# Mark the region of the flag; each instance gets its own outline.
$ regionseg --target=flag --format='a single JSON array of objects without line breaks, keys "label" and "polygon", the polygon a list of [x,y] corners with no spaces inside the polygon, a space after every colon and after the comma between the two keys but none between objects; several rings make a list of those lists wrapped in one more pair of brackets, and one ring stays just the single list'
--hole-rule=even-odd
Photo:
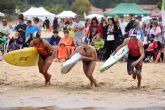
[{"label": "flag", "polygon": [[162,0],[162,5],[161,9],[162,13],[162,21],[164,34],[163,37],[164,35],[164,40],[165,38],[165,0]]}]

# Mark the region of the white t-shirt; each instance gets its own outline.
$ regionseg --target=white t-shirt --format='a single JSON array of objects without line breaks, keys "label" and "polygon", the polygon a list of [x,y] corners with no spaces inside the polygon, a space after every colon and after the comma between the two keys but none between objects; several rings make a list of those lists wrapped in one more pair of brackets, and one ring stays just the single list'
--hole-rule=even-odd
[{"label": "white t-shirt", "polygon": [[[77,31],[74,33],[74,38],[80,38],[84,37],[84,29]],[[73,22],[72,27],[73,28],[80,27],[84,27],[85,25],[81,20],[80,22],[76,23],[78,22]]]},{"label": "white t-shirt", "polygon": [[150,34],[153,34],[157,36],[160,32],[161,34],[161,29],[158,25],[154,31],[153,27],[150,31]]}]

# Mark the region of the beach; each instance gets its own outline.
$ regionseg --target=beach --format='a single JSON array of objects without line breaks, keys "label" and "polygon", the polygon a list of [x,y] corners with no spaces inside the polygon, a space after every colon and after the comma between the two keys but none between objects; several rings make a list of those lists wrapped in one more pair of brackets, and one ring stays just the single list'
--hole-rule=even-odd
[{"label": "beach", "polygon": [[[163,63],[157,63],[159,64],[151,63],[147,63],[143,64],[142,77],[142,87],[140,90],[136,89],[137,81],[127,74],[126,67],[126,63],[120,62],[116,64],[106,71],[101,74],[99,70],[103,62],[97,62],[97,65],[93,74],[99,86],[91,89],[87,88],[89,81],[83,72],[82,65],[80,61],[71,69],[69,73],[65,74],[61,74],[60,69],[62,63],[57,62],[53,62],[48,72],[52,75],[51,85],[47,87],[44,86],[44,79],[42,75],[38,71],[37,66],[31,67],[19,67],[10,65],[3,61],[1,61],[0,64],[0,108],[4,110],[9,110],[5,108],[16,107],[32,107],[36,108],[49,107],[46,109],[38,109],[41,110],[121,110],[125,109],[132,110],[143,110],[135,108],[145,108],[150,107],[153,109],[145,109],[148,110],[165,110],[165,92],[162,91],[165,86],[165,67]],[[22,110],[31,110],[29,109],[19,109]]]}]

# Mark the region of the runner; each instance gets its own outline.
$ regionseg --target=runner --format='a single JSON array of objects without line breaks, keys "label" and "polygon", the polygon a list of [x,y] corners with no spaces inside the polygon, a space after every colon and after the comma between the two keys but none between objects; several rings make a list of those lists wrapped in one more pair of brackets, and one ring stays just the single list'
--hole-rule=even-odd
[{"label": "runner", "polygon": [[[130,30],[130,37],[125,39],[123,43],[118,47],[117,48],[115,51],[117,51],[122,47],[126,45],[128,45],[129,50],[128,54],[127,67],[127,71],[129,75],[132,75],[133,79],[136,79],[136,75],[137,77],[138,82],[137,86],[139,90],[141,86],[141,81],[142,77],[141,75],[142,65],[142,61],[145,55],[144,52],[143,44],[141,40],[137,38],[137,32],[134,30]],[[135,72],[134,70],[135,67]]]},{"label": "runner", "polygon": [[79,52],[82,56],[81,60],[82,60],[83,65],[83,69],[85,74],[90,81],[90,88],[94,86],[96,87],[96,85],[97,87],[96,82],[93,76],[92,75],[96,65],[96,61],[97,57],[95,48],[92,46],[87,44],[89,44],[89,39],[88,39],[84,37],[82,39],[82,46],[77,47],[74,53],[75,53]]},{"label": "runner", "polygon": [[33,36],[33,40],[31,41],[30,46],[33,47],[37,48],[37,49],[39,53],[39,60],[38,62],[39,72],[42,73],[45,79],[45,85],[50,85],[50,82],[51,76],[48,72],[49,67],[50,67],[55,56],[54,48],[45,40],[43,40],[41,39],[39,34],[37,33],[39,32],[35,32]]}]

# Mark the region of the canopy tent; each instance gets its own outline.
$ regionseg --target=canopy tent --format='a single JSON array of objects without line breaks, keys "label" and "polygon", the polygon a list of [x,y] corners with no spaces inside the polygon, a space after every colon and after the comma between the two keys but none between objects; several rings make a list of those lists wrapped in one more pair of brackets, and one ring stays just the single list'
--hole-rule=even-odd
[{"label": "canopy tent", "polygon": [[59,18],[63,18],[70,17],[74,18],[76,15],[77,14],[71,11],[64,11],[60,13],[56,16]]},{"label": "canopy tent", "polygon": [[135,3],[121,3],[115,7],[111,12],[105,13],[105,16],[121,16],[131,14],[129,13],[136,15],[147,15],[150,13],[144,10]]},{"label": "canopy tent", "polygon": [[91,18],[96,17],[98,19],[100,19],[104,17],[103,15],[95,14],[91,14],[87,16],[86,15],[85,19],[93,19]]},{"label": "canopy tent", "polygon": [[5,16],[5,14],[1,12],[0,11],[0,15],[1,17]]},{"label": "canopy tent", "polygon": [[22,14],[26,17],[55,17],[56,15],[47,11],[47,10],[42,7],[37,8],[35,7],[31,7],[30,9],[23,13]]}]

